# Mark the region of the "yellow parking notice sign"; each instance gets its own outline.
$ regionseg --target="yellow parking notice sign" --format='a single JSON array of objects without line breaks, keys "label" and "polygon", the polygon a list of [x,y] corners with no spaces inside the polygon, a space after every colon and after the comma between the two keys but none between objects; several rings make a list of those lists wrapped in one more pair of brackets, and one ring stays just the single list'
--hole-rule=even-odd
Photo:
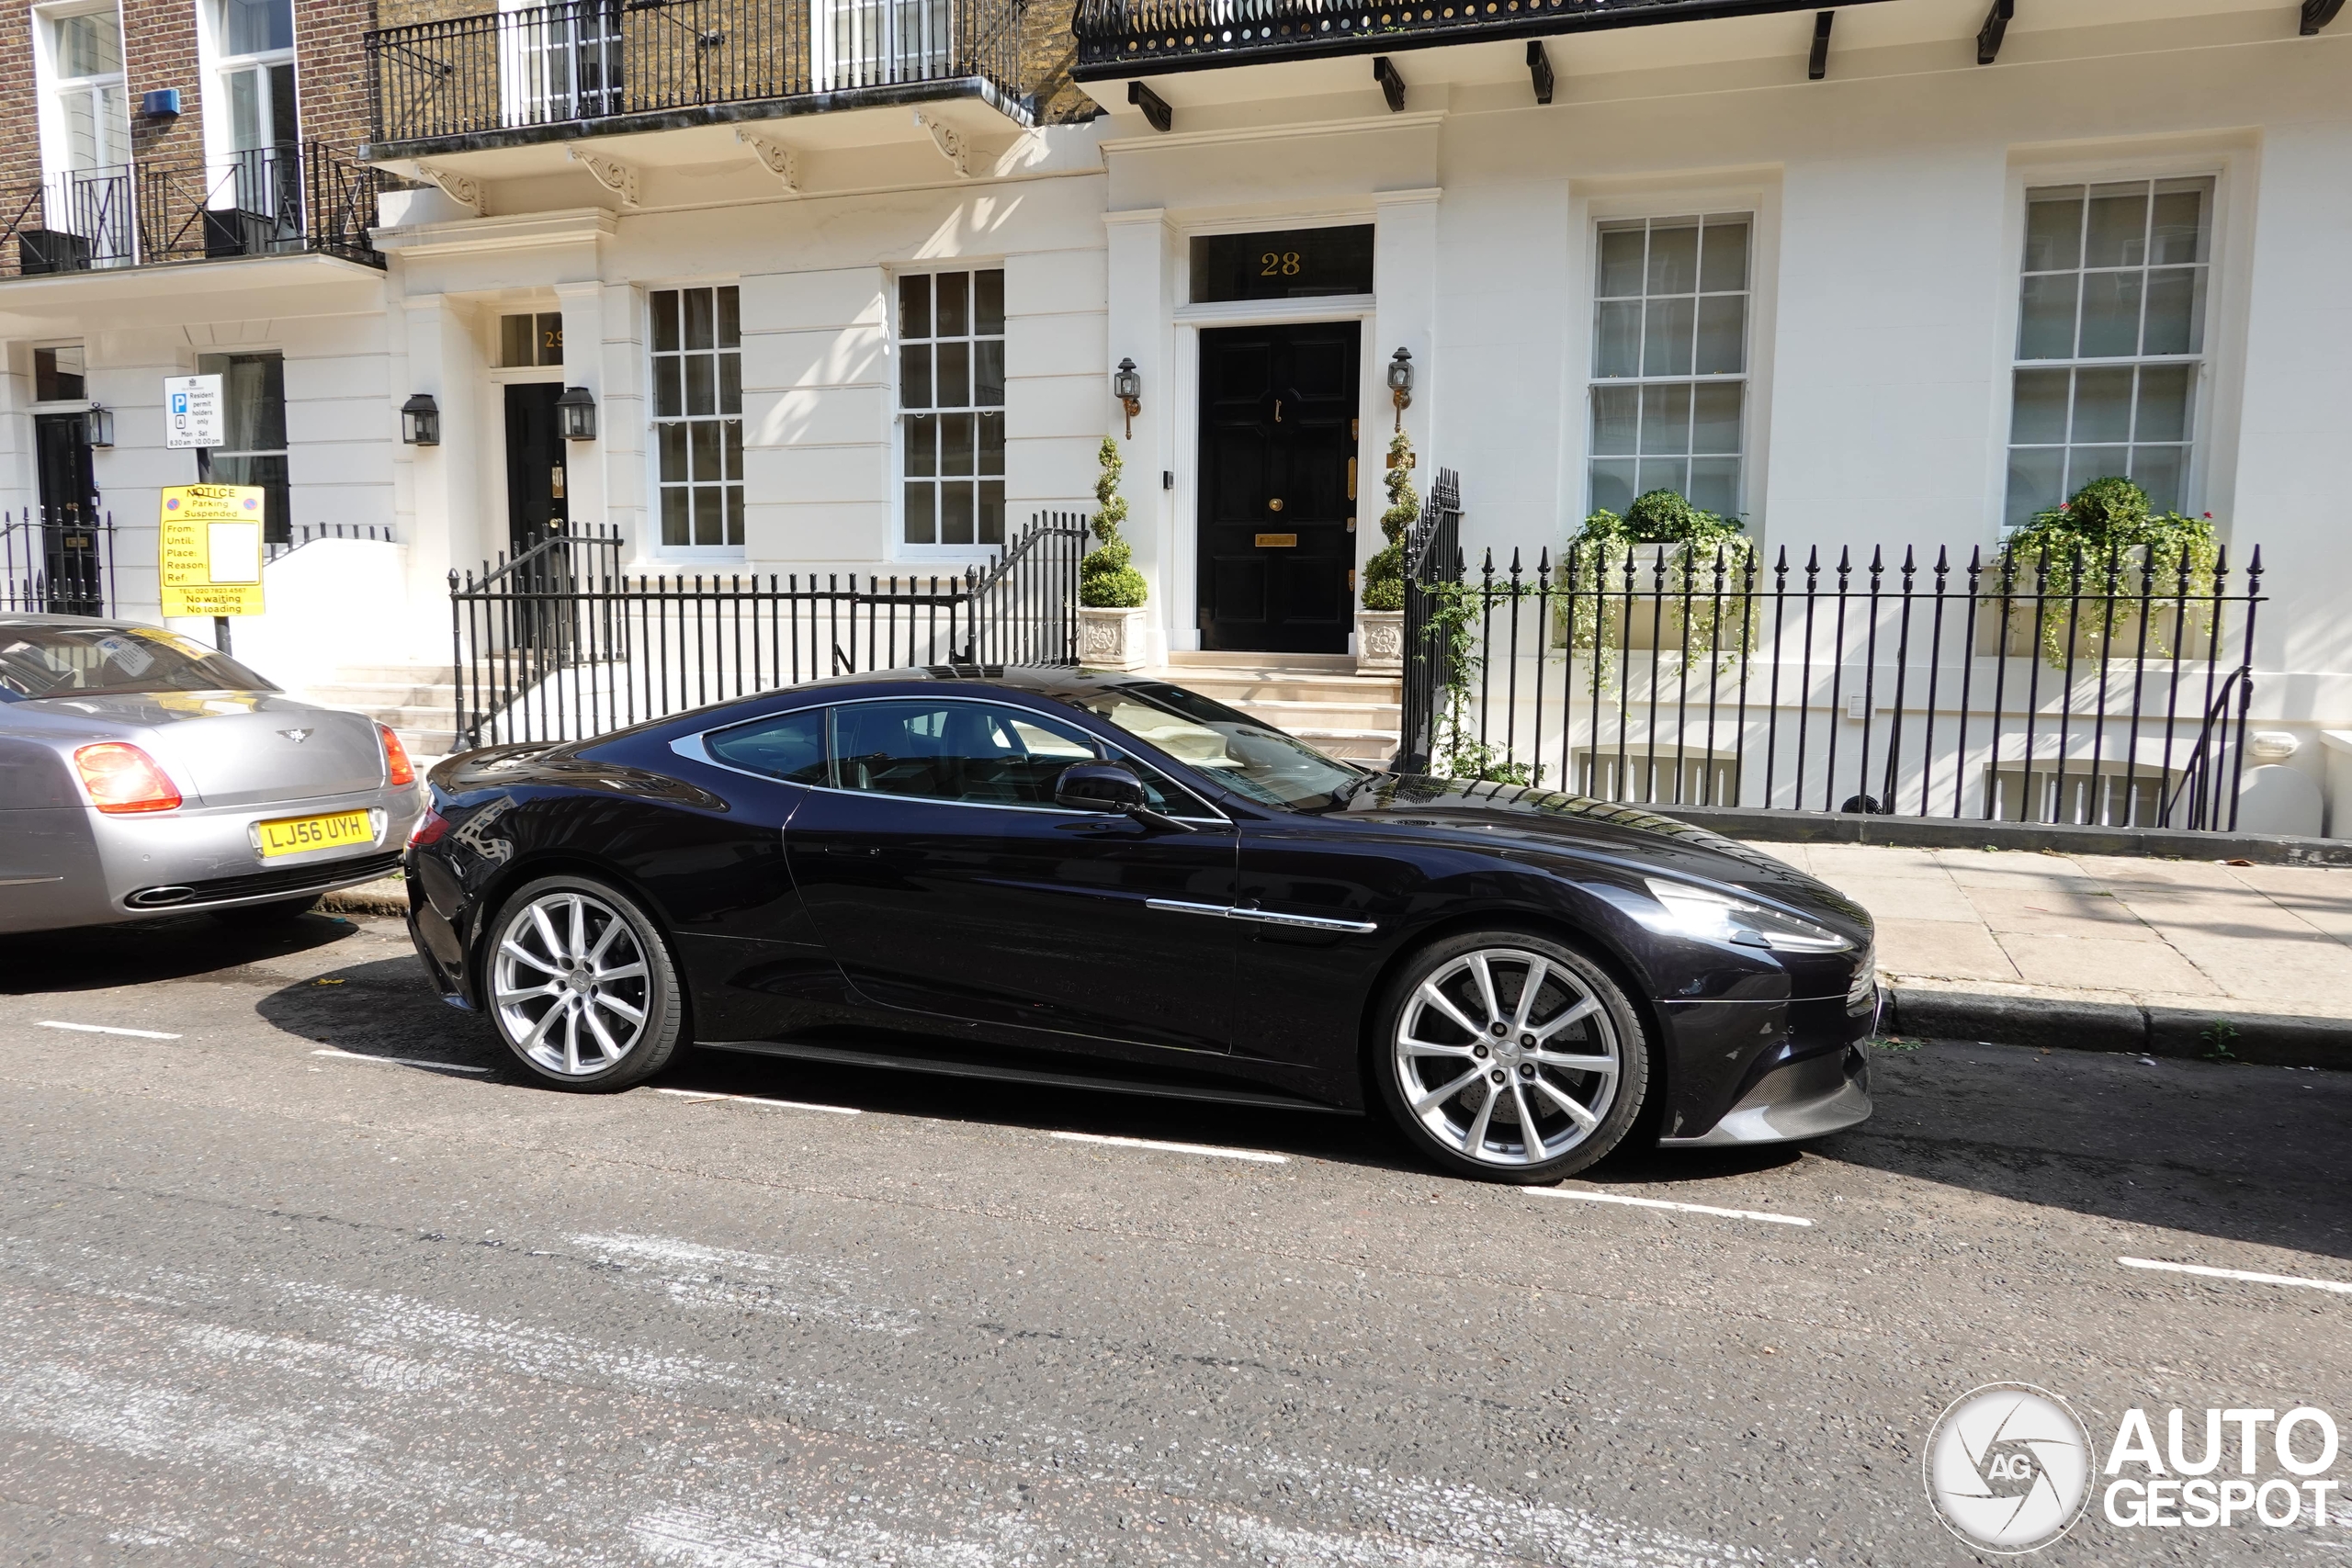
[{"label": "yellow parking notice sign", "polygon": [[166,616],[245,616],[264,614],[262,578],[264,491],[263,487],[201,484],[164,489],[160,514],[162,613]]}]

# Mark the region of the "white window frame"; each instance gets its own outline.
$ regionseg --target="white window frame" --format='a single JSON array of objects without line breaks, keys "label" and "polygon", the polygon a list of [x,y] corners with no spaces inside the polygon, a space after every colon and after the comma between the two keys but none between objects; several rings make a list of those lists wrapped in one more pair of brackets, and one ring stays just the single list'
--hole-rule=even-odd
[{"label": "white window frame", "polygon": [[944,73],[956,52],[956,0],[812,0],[810,39],[814,81],[818,91],[834,91],[935,79]]},{"label": "white window frame", "polygon": [[[906,340],[900,318],[901,280],[949,273],[1008,272],[1003,258],[956,259],[894,269],[888,273],[888,367],[889,435],[890,536],[888,559],[963,564],[984,562],[1004,552],[1016,537],[1008,473],[994,477],[1007,485],[1003,521],[1004,539],[995,542],[912,544],[907,540],[906,496],[909,420],[922,411],[905,408],[901,381],[902,346]],[[984,412],[998,412],[1005,420],[1005,468],[1011,468],[1011,378],[1008,366],[1003,403],[993,405],[968,404],[975,416]],[[1009,362],[1011,314],[1008,304],[1002,336]],[[964,341],[976,341],[987,334],[968,333]],[[978,533],[976,489],[975,534]],[[978,437],[975,428],[976,470]],[[974,473],[976,488],[984,476]],[[934,336],[918,341],[938,342]]]},{"label": "white window frame", "polygon": [[[122,19],[117,0],[74,1],[34,7],[31,15],[36,72],[39,83],[38,120],[43,176],[53,179],[71,174],[124,167],[130,160],[130,135],[126,69],[86,76],[64,77],[57,52],[52,25],[80,16],[101,12],[115,17],[119,57],[128,52]],[[109,87],[115,91],[121,117],[111,128],[120,139],[109,151],[119,152],[120,159],[110,162],[103,159],[85,172],[71,164],[64,99],[78,94],[102,94]],[[94,116],[104,113],[103,99],[94,106]]]},{"label": "white window frame", "polygon": [[2192,516],[2211,510],[2217,529],[2227,537],[2229,500],[2235,489],[2244,376],[2242,351],[2250,308],[2250,267],[2259,152],[2255,137],[2226,135],[2082,149],[2052,149],[2013,154],[2007,172],[1996,334],[1988,344],[1988,434],[1984,453],[1984,537],[1996,542],[2007,536],[2007,471],[2019,321],[2028,190],[2063,185],[2095,185],[2133,180],[2209,177],[2215,181],[2200,375],[2191,395],[2192,447],[2180,510]]},{"label": "white window frame", "polygon": [[[294,195],[281,190],[286,175],[274,167],[278,158],[300,155],[281,153],[264,161],[272,171],[256,186],[242,190],[236,175],[240,158],[255,150],[237,148],[230,78],[247,70],[260,72],[266,96],[272,68],[296,65],[300,39],[300,4],[290,5],[292,41],[284,49],[232,53],[228,50],[226,0],[198,0],[199,62],[203,78],[203,127],[208,169],[206,206],[222,209],[239,207],[243,197],[254,197],[260,204],[249,209],[291,218],[277,211],[279,195]],[[295,146],[300,149],[300,70],[296,70]],[[266,96],[261,107],[265,120],[274,120],[274,100]],[[265,148],[277,147],[276,141],[265,141]]]},{"label": "white window frame", "polygon": [[[734,276],[648,282],[638,288],[636,309],[642,336],[643,399],[645,445],[643,453],[646,524],[639,555],[648,560],[731,563],[745,560],[750,535],[750,489],[748,476],[751,445],[748,390],[742,395],[743,411],[733,416],[742,427],[744,478],[743,541],[736,544],[673,545],[665,542],[662,497],[666,488],[662,466],[661,428],[666,423],[691,422],[699,418],[724,422],[726,414],[663,416],[659,412],[659,377],[656,358],[668,353],[656,348],[652,298],[658,293],[734,288],[738,292],[738,344],[736,351],[740,381],[745,355],[741,279]],[[565,378],[562,370],[546,368],[513,371],[514,379]],[[573,353],[567,326],[566,355]]]},{"label": "white window frame", "polygon": [[[620,0],[576,0],[570,6],[540,0],[499,0],[497,27],[502,123],[512,127],[605,117],[619,112],[621,88],[613,83],[624,58]],[[595,69],[601,85],[590,89],[580,86],[583,65]],[[563,85],[554,86],[550,61],[559,62]]]},{"label": "white window frame", "polygon": [[1591,508],[1592,388],[1601,382],[1593,375],[1601,226],[1606,222],[1744,213],[1751,220],[1738,506],[1734,515],[1747,537],[1761,544],[1766,529],[1781,215],[1781,191],[1775,171],[1727,171],[1688,181],[1598,179],[1571,182],[1568,283],[1577,307],[1566,311],[1561,368],[1561,525],[1569,536],[1580,529]]}]

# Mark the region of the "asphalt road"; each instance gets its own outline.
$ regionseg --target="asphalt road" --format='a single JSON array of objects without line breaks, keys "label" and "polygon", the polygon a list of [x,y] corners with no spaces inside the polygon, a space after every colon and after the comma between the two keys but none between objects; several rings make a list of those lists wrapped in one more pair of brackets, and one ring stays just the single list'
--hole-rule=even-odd
[{"label": "asphalt road", "polygon": [[[397,923],[313,916],[277,937],[233,936],[200,920],[8,942],[0,957],[0,1560],[46,1563],[944,1564],[1262,1562],[1346,1566],[1971,1562],[1922,1497],[1920,1450],[1938,1411],[1975,1384],[2018,1379],[2061,1393],[2099,1435],[2132,1407],[2321,1405],[2352,1427],[2351,1294],[2122,1268],[2120,1256],[2352,1280],[2351,1075],[1933,1043],[1879,1055],[1877,1119],[1805,1151],[1621,1156],[1566,1188],[1745,1212],[1670,1212],[1435,1177],[1376,1124],[844,1071],[698,1053],[625,1097],[574,1097],[526,1085],[483,1025],[428,995]],[[2118,1529],[2094,1509],[2047,1563],[2352,1562],[2352,1529]],[[1196,1143],[1256,1159],[1080,1140],[1062,1134]]]}]

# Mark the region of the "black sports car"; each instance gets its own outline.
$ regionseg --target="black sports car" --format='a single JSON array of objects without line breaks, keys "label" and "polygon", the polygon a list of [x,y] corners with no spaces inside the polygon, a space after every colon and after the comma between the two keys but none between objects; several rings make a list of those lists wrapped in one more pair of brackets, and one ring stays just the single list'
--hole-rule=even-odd
[{"label": "black sports car", "polygon": [[1058,671],[955,667],[830,680],[673,716],[579,743],[491,748],[441,763],[406,857],[413,938],[448,1000],[485,1010],[528,1070],[559,1088],[618,1090],[656,1073],[681,1045],[1344,1112],[1379,1103],[1435,1162],[1461,1173],[1510,1181],[1550,1181],[1596,1161],[1639,1126],[1666,1144],[1724,1145],[1809,1138],[1868,1115],[1864,1049],[1877,1005],[1869,916],[1822,883],[1714,834],[1639,810],[1540,790],[1364,772],[1176,684]]}]

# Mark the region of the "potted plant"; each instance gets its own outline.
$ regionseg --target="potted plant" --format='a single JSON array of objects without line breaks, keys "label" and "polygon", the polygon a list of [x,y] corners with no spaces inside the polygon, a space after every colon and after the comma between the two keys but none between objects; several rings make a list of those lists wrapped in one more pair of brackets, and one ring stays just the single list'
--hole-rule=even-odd
[{"label": "potted plant", "polygon": [[1097,509],[1092,526],[1099,546],[1081,559],[1080,570],[1080,657],[1082,667],[1098,670],[1128,671],[1144,667],[1144,612],[1148,589],[1140,572],[1131,565],[1132,550],[1119,531],[1127,515],[1127,504],[1119,489],[1124,466],[1115,439],[1106,434],[1097,454],[1101,470],[1095,488]]},{"label": "potted plant", "polygon": [[2144,606],[2150,618],[2144,635],[2149,649],[2169,657],[2177,643],[2190,647],[2209,627],[2220,550],[2209,513],[2199,518],[2154,511],[2147,491],[2127,478],[2105,477],[2087,481],[2067,501],[2039,513],[2007,538],[1988,586],[1996,603],[1987,615],[1992,643],[2008,656],[2028,656],[2039,627],[2041,657],[2055,669],[2077,660],[2101,664],[2119,642],[2128,650],[2143,635],[2132,626]]},{"label": "potted plant", "polygon": [[1410,479],[1415,458],[1409,436],[1399,430],[1389,444],[1385,483],[1390,502],[1379,520],[1386,543],[1366,564],[1357,621],[1357,671],[1368,675],[1402,675],[1404,642],[1405,549],[1408,534],[1420,514],[1420,499]]},{"label": "potted plant", "polygon": [[[1731,658],[1747,650],[1754,636],[1739,600],[1756,555],[1739,523],[1694,506],[1678,491],[1660,488],[1637,496],[1622,515],[1604,508],[1594,511],[1570,543],[1576,581],[1555,633],[1559,644],[1585,650],[1648,648],[1654,639],[1661,649]],[[1561,586],[1567,587],[1565,562]]]}]

